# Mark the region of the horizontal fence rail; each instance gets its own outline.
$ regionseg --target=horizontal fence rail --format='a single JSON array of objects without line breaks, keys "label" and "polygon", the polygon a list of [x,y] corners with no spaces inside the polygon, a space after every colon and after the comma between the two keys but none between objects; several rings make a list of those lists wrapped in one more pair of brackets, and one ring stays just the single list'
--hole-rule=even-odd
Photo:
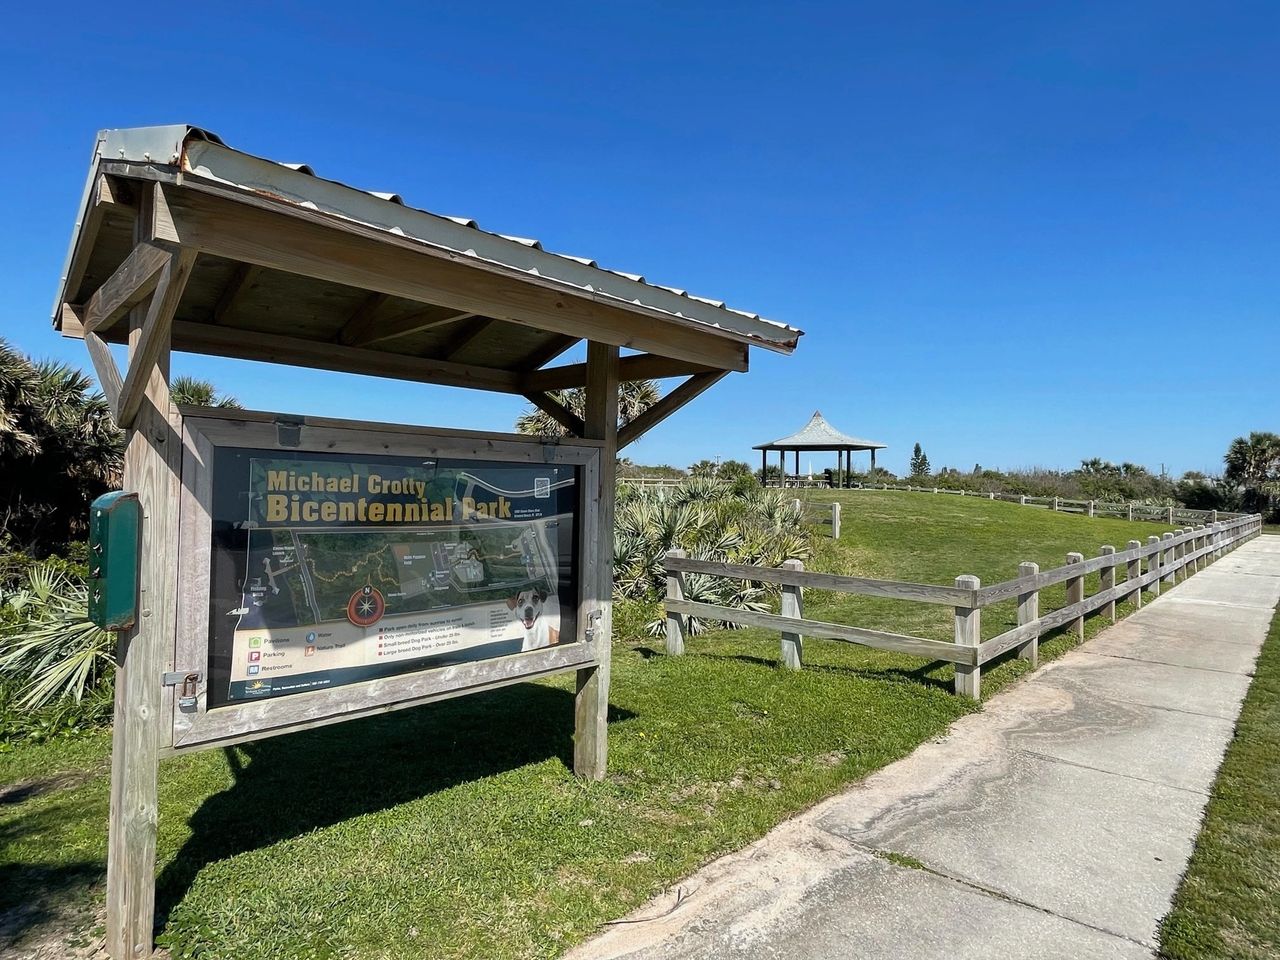
[{"label": "horizontal fence rail", "polygon": [[[1162,587],[1186,578],[1262,531],[1262,517],[1246,515],[1128,542],[1123,551],[1105,545],[1098,556],[1087,558],[1078,553],[1068,554],[1066,565],[1043,571],[1033,562],[1020,563],[1018,578],[984,587],[976,576],[962,575],[950,586],[835,575],[805,570],[798,560],[776,568],[693,559],[676,549],[666,554],[666,650],[672,656],[684,653],[688,617],[780,631],[782,664],[792,669],[802,668],[804,637],[815,637],[849,642],[955,664],[955,693],[979,699],[982,665],[1011,651],[1037,665],[1040,636],[1064,626],[1083,640],[1085,617],[1100,611],[1115,622],[1117,604],[1131,600],[1140,607],[1144,590],[1158,596]],[[950,642],[804,618],[802,593],[805,588],[947,606],[954,609],[954,642]],[[782,589],[779,615],[687,600],[684,591],[687,573],[778,585]],[[990,605],[1017,599],[1017,626],[992,638],[981,640],[981,611]],[[1058,584],[1066,584],[1066,606],[1041,613],[1040,590]],[[1099,590],[1086,597],[1086,576],[1099,574]],[[1117,571],[1124,571],[1124,579],[1117,582]],[[832,521],[838,526],[838,511]]]}]

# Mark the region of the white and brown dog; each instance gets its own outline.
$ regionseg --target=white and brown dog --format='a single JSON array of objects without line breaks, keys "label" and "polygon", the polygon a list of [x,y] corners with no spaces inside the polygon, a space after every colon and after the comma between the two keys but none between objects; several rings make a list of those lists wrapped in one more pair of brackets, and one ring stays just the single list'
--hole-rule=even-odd
[{"label": "white and brown dog", "polygon": [[522,652],[559,644],[561,621],[558,597],[539,589],[527,589],[506,601],[513,618],[525,629]]}]

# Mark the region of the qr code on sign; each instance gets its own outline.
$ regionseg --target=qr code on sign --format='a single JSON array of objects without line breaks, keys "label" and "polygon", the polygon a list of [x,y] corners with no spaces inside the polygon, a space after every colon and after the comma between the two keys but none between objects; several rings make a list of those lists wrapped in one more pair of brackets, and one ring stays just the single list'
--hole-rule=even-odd
[{"label": "qr code on sign", "polygon": [[550,478],[544,477],[534,479],[534,497],[540,499],[545,499],[550,497],[550,488],[551,490]]}]

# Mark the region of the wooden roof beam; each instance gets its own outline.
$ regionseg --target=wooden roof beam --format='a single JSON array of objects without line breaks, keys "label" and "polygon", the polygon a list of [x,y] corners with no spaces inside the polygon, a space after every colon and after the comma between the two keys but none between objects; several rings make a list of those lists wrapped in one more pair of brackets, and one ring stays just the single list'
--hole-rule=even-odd
[{"label": "wooden roof beam", "polygon": [[443,361],[264,332],[179,321],[173,326],[173,348],[177,350],[397,379],[507,393],[523,393],[520,375],[509,371]]},{"label": "wooden roof beam", "polygon": [[370,227],[262,198],[229,194],[215,187],[188,181],[182,185],[163,184],[170,238],[208,254],[426,303],[446,303],[457,310],[595,341],[655,353],[719,369],[746,370],[746,340],[681,318],[622,304],[587,291],[576,292],[539,277],[526,275],[390,235]]},{"label": "wooden roof beam", "polygon": [[534,351],[523,359],[520,365],[523,369],[535,370],[561,355],[575,345],[580,342],[581,338],[570,335],[560,334],[552,338],[542,347]]},{"label": "wooden roof beam", "polygon": [[442,347],[435,351],[435,355],[441,360],[452,360],[459,354],[478,339],[498,321],[491,318],[475,318],[474,322],[465,324],[457,331],[452,334]]},{"label": "wooden roof beam", "polygon": [[[709,372],[716,369],[705,365],[649,354],[639,354],[621,357],[619,361],[619,379],[623,382],[647,379],[657,379]],[[541,391],[566,389],[584,386],[587,381],[587,364],[579,363],[539,370],[525,374],[525,389]],[[746,360],[746,348],[742,347],[744,367]]]},{"label": "wooden roof beam", "polygon": [[215,324],[223,324],[243,292],[256,281],[263,269],[249,263],[238,263],[226,285],[222,291],[212,313],[211,322]]},{"label": "wooden roof beam", "polygon": [[340,342],[350,346],[367,346],[416,334],[435,327],[451,324],[475,315],[467,312],[455,312],[441,316],[437,309],[416,310],[390,320],[374,323],[370,318],[353,327],[354,317],[339,335]]}]

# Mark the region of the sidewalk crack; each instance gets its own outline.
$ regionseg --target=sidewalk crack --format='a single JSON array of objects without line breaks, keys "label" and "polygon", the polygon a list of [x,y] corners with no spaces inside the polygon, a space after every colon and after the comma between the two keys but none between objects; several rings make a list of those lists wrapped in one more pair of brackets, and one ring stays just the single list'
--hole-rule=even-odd
[{"label": "sidewalk crack", "polygon": [[[852,845],[861,849],[868,854],[903,869],[915,869],[997,900],[1023,907],[1114,938],[1151,950],[1155,950],[1155,944],[1069,916],[1065,915],[962,876],[951,873],[895,851],[885,850],[850,840]],[[903,860],[912,861],[904,866]]]}]

